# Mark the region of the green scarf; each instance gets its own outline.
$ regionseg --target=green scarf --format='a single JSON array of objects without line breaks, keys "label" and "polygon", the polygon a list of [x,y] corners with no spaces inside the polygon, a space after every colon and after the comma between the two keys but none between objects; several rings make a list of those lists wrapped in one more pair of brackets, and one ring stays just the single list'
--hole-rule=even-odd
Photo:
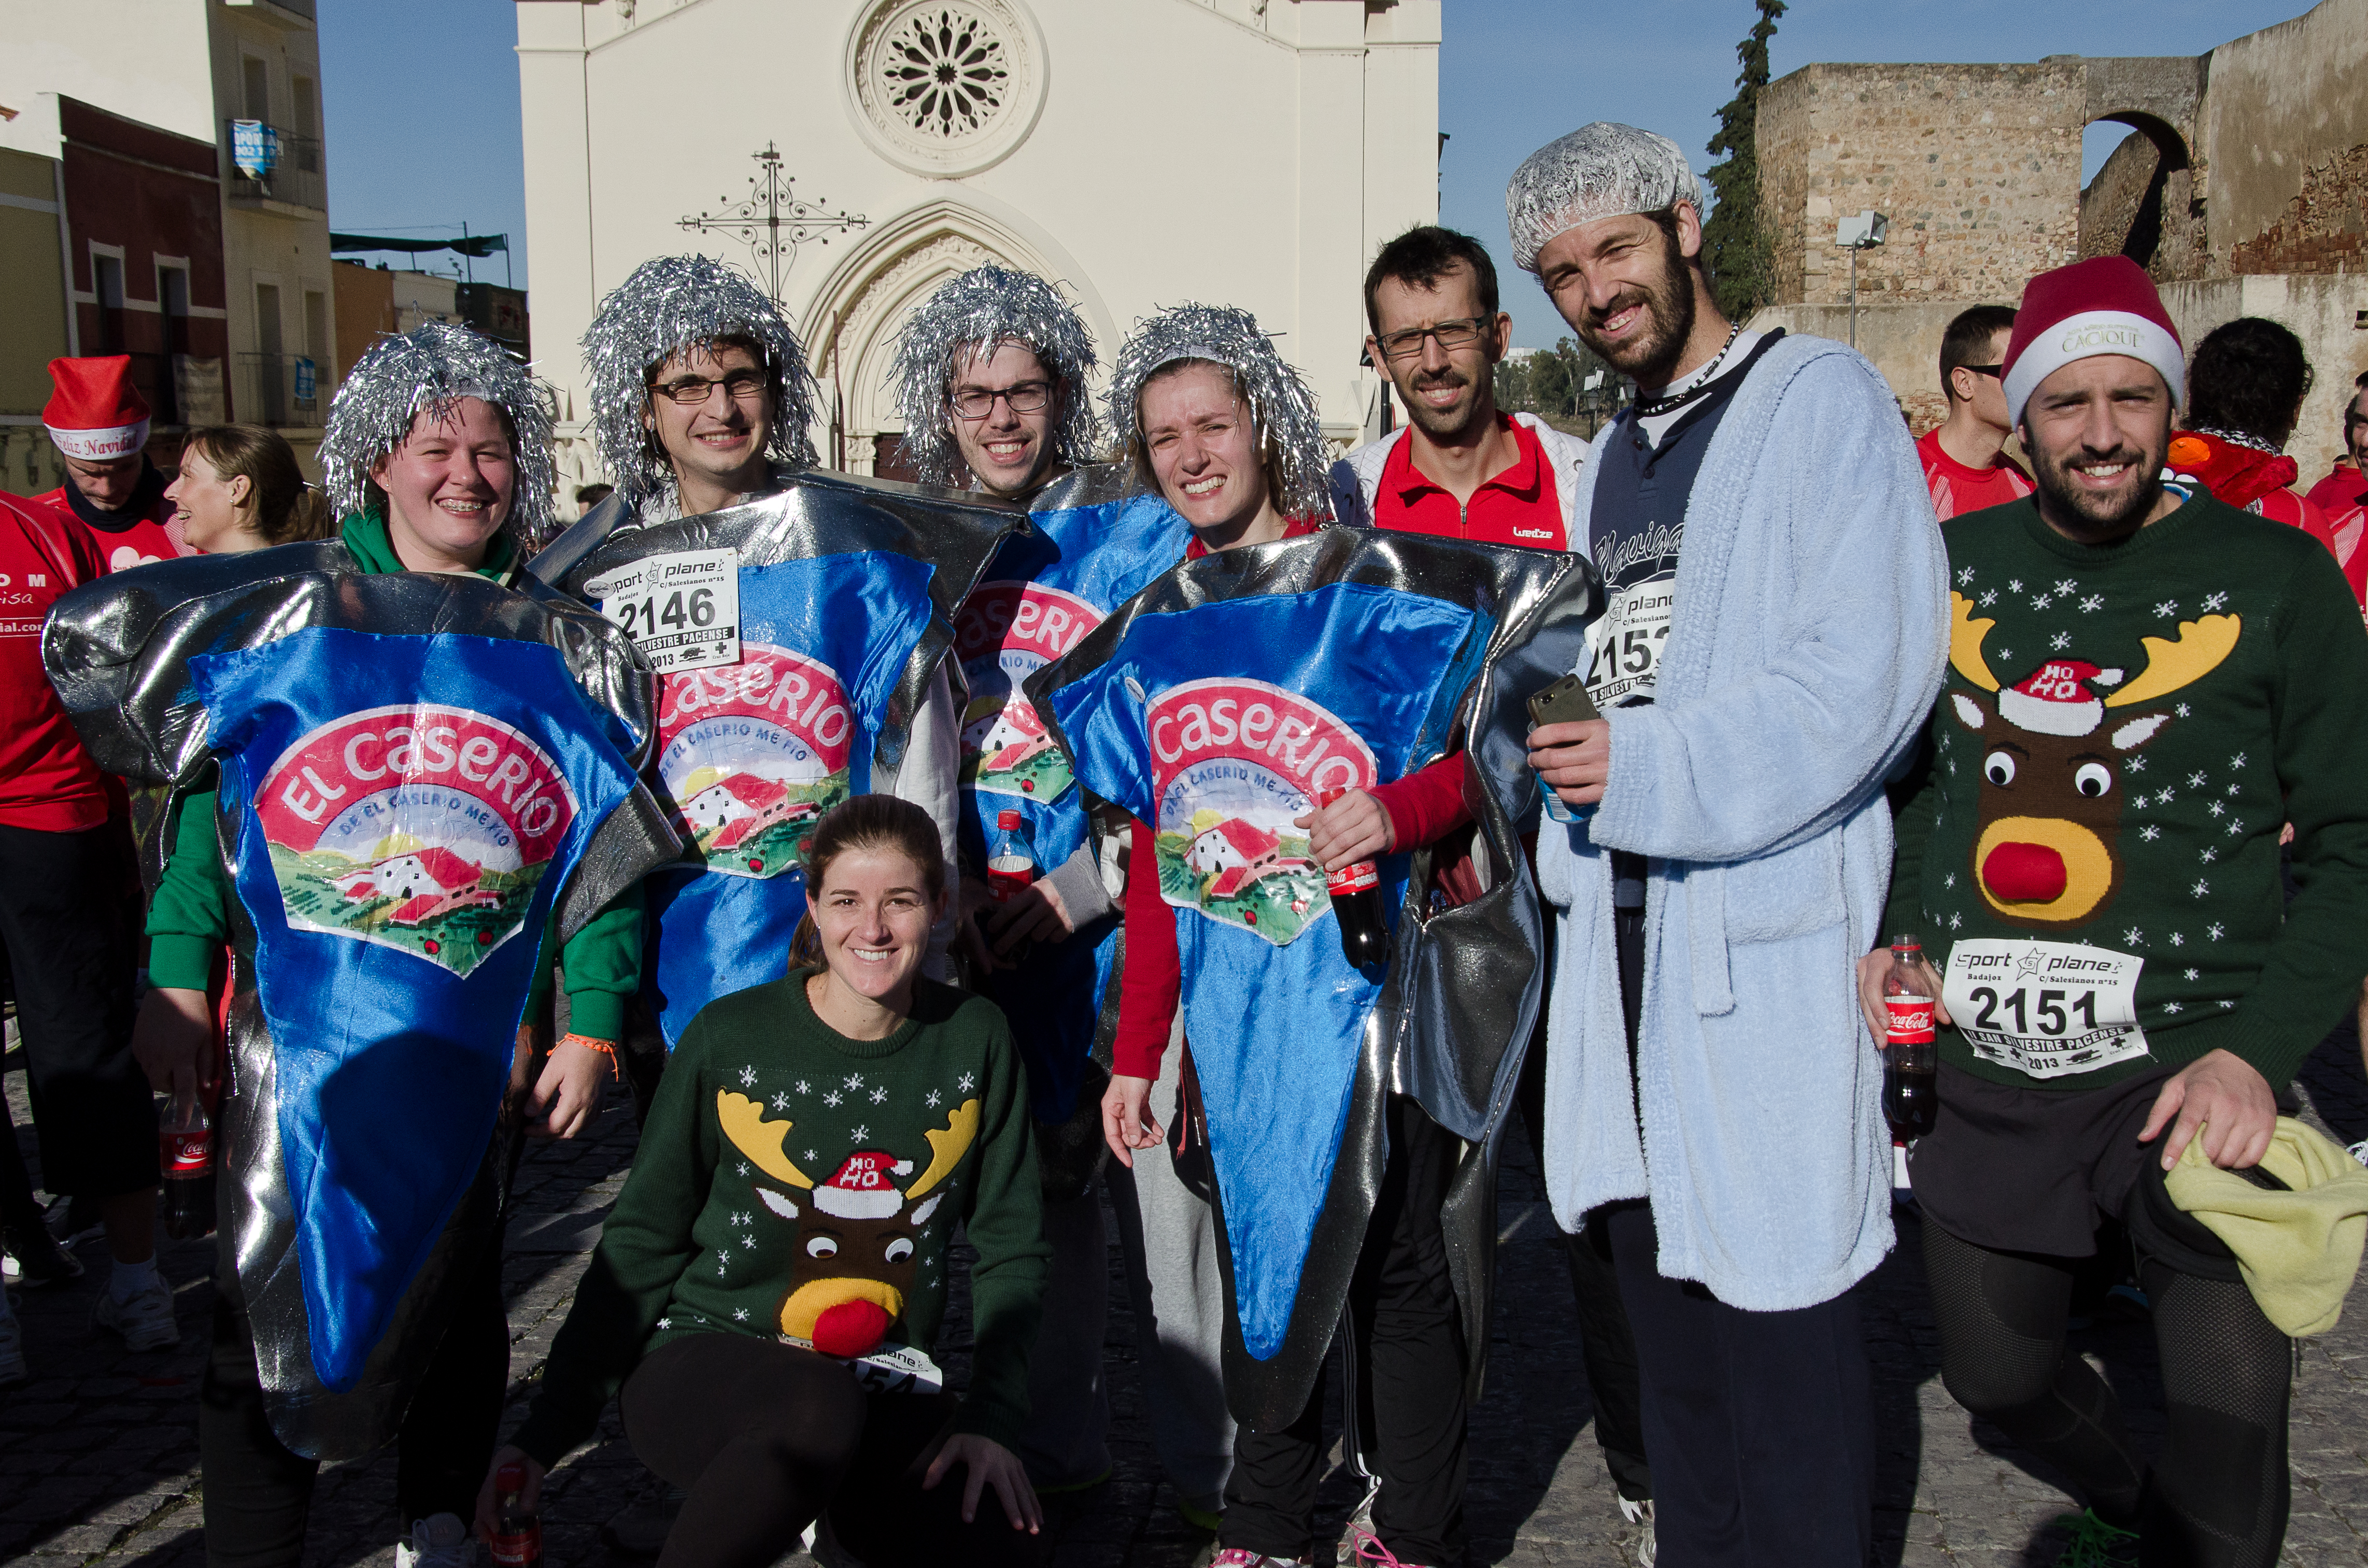
[{"label": "green scarf", "polygon": [[[374,508],[349,515],[341,525],[341,539],[364,572],[373,574],[395,574],[406,570],[396,554],[383,517]],[[505,530],[494,535],[483,562],[474,569],[474,574],[505,585],[517,562],[517,548],[511,536]]]}]

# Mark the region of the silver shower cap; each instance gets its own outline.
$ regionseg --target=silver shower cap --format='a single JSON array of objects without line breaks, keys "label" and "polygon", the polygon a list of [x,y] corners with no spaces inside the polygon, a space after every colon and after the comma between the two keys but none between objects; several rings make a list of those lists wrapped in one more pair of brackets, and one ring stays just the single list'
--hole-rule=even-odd
[{"label": "silver shower cap", "polygon": [[1230,369],[1249,404],[1262,444],[1276,455],[1277,510],[1291,517],[1329,517],[1328,460],[1315,395],[1297,371],[1282,360],[1248,311],[1187,302],[1139,322],[1118,354],[1110,397],[1110,422],[1131,446],[1140,443],[1139,395],[1144,386],[1161,368],[1187,360],[1210,361]]},{"label": "silver shower cap", "polygon": [[1682,200],[1702,210],[1702,188],[1679,145],[1663,135],[1617,122],[1599,121],[1585,126],[1533,153],[1514,174],[1506,191],[1508,219],[1517,266],[1535,273],[1539,253],[1556,236],[1582,224],[1622,215],[1667,211]]},{"label": "silver shower cap", "polygon": [[422,412],[441,416],[463,397],[477,397],[502,410],[511,427],[516,472],[513,499],[506,528],[529,540],[543,534],[553,516],[557,475],[552,451],[552,402],[549,391],[534,381],[526,365],[497,344],[461,324],[426,324],[407,334],[379,337],[348,370],[334,399],[317,455],[329,495],[340,517],[366,510],[377,496],[368,469],[406,439]]},{"label": "silver shower cap", "polygon": [[760,345],[770,379],[774,415],[768,452],[778,462],[809,468],[818,460],[808,431],[814,420],[814,386],[803,352],[780,309],[744,273],[718,260],[689,254],[646,260],[601,301],[580,343],[590,379],[591,430],[605,463],[632,505],[674,493],[673,468],[643,421],[649,371],[679,352],[726,337],[745,337]]},{"label": "silver shower cap", "polygon": [[957,356],[967,351],[989,358],[1002,344],[1016,344],[1034,353],[1057,382],[1063,411],[1052,438],[1056,460],[1073,468],[1090,464],[1099,456],[1102,435],[1087,386],[1098,362],[1089,334],[1076,309],[1044,278],[1021,271],[985,264],[942,285],[907,318],[901,330],[889,378],[905,427],[904,450],[925,483],[952,483],[961,466],[950,428],[947,392]]}]

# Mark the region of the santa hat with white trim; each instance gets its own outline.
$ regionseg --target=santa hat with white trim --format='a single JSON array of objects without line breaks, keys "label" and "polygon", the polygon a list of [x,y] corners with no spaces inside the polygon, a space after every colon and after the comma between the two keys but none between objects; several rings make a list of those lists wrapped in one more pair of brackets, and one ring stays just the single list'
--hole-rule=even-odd
[{"label": "santa hat with white trim", "polygon": [[2094,257],[2034,276],[2026,285],[2003,363],[2003,388],[2011,423],[2020,426],[2027,402],[2042,381],[2066,364],[2097,355],[2121,355],[2141,360],[2157,370],[2168,384],[2175,405],[2184,405],[2184,356],[2180,339],[2163,306],[2154,282],[2138,265],[2124,256]]},{"label": "santa hat with white trim", "polygon": [[1999,690],[1998,697],[2000,716],[2018,728],[2035,733],[2071,738],[2093,733],[2103,717],[2103,701],[2089,688],[2091,684],[2109,687],[2120,684],[2125,672],[2118,668],[2101,668],[2080,659],[2051,659],[2022,681]]},{"label": "santa hat with white trim", "polygon": [[52,358],[48,367],[55,388],[41,415],[50,438],[65,456],[84,461],[105,462],[140,453],[147,441],[153,410],[130,380],[130,356]]},{"label": "santa hat with white trim", "polygon": [[816,1186],[813,1194],[814,1206],[823,1213],[848,1220],[877,1220],[894,1217],[903,1206],[904,1195],[892,1178],[913,1174],[913,1163],[879,1151],[864,1151],[849,1155],[831,1178]]}]

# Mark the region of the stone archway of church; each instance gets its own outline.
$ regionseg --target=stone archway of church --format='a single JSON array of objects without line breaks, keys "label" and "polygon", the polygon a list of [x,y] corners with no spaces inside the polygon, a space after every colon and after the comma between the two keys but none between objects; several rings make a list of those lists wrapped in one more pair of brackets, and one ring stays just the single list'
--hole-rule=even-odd
[{"label": "stone archway of church", "polygon": [[1052,247],[1008,222],[952,202],[939,201],[882,225],[826,278],[808,315],[813,369],[821,384],[824,428],[816,432],[825,464],[854,474],[906,479],[911,472],[900,461],[903,425],[888,379],[897,333],[907,313],[944,282],[979,265],[995,263],[1050,278],[1107,335],[1106,313],[1089,285],[1044,254]]}]

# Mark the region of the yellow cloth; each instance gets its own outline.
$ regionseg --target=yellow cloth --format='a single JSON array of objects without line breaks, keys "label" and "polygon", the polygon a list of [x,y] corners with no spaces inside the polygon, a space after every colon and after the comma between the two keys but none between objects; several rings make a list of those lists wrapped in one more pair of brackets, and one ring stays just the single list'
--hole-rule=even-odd
[{"label": "yellow cloth", "polygon": [[2192,1141],[2164,1181],[2172,1201],[2212,1231],[2236,1255],[2243,1280],[2266,1316],[2284,1334],[2300,1338],[2333,1329],[2368,1242],[2368,1173],[2341,1148],[2292,1118],[2282,1117],[2260,1166],[2294,1190],[2264,1190],[2237,1173],[2215,1168],[2203,1154],[2201,1136]]}]

